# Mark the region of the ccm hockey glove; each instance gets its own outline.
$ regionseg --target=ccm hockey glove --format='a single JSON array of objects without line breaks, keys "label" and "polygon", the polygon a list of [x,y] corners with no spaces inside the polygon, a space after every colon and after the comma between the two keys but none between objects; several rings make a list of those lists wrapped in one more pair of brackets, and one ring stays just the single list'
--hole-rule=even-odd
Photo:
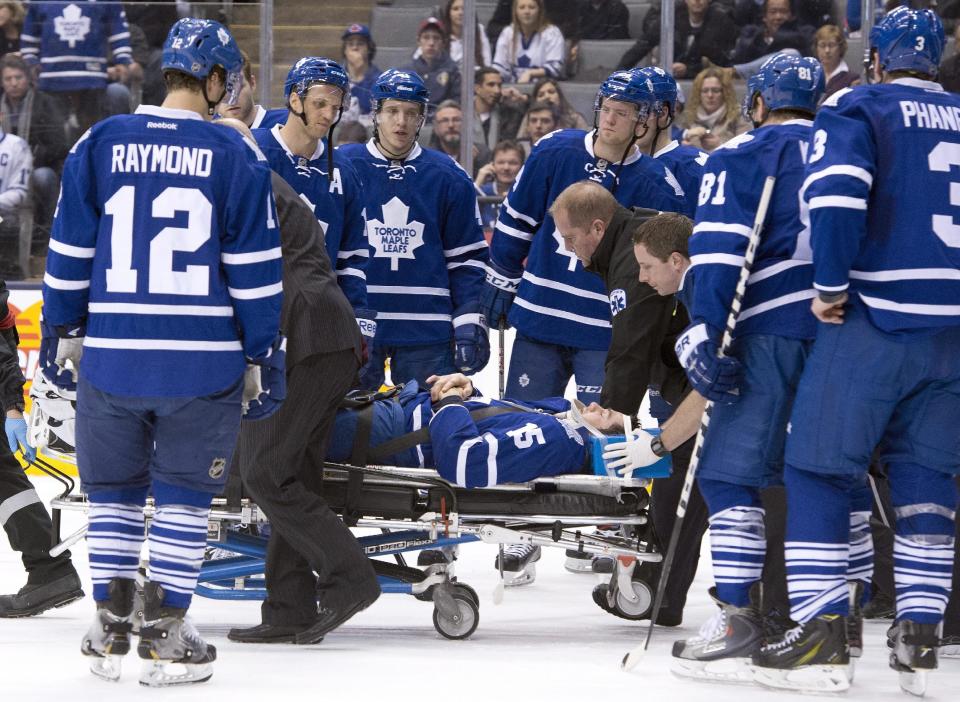
[{"label": "ccm hockey glove", "polygon": [[41,320],[41,345],[38,360],[38,366],[47,379],[62,390],[76,391],[80,359],[82,355],[83,339],[85,335],[85,323],[52,326]]},{"label": "ccm hockey glove", "polygon": [[721,404],[734,404],[739,398],[739,386],[742,381],[743,369],[739,361],[731,356],[720,356],[717,341],[719,334],[705,323],[698,320],[689,326],[678,339],[675,346],[676,354],[687,375],[692,386],[706,399]]},{"label": "ccm hockey glove", "polygon": [[459,371],[465,374],[473,374],[483,369],[489,360],[490,350],[488,335],[488,329],[482,314],[477,316],[479,323],[464,323],[454,327],[455,359],[455,365]]},{"label": "ccm hockey glove", "polygon": [[506,319],[515,297],[520,281],[520,277],[513,277],[493,261],[489,260],[486,267],[486,283],[481,294],[480,309],[488,324],[498,328],[502,319],[506,327]]},{"label": "ccm hockey glove", "polygon": [[247,367],[244,377],[243,404],[243,420],[257,420],[267,418],[278,410],[286,396],[286,370],[285,365],[286,339],[282,334],[278,334],[270,349],[261,357],[254,359],[247,359]]}]

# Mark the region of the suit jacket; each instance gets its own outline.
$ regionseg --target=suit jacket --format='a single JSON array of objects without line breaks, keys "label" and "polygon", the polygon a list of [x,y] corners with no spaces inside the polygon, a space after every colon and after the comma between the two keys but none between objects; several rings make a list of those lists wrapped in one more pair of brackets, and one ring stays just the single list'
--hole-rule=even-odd
[{"label": "suit jacket", "polygon": [[815,30],[810,25],[801,25],[795,20],[783,24],[777,31],[771,43],[767,44],[764,39],[765,27],[761,24],[747,26],[742,29],[733,54],[732,60],[733,64],[747,63],[763,56],[789,48],[796,49],[802,55],[807,56],[811,54],[812,42]]},{"label": "suit jacket", "polygon": [[327,254],[322,230],[313,212],[281,176],[271,173],[280,229],[282,251],[284,300],[281,315],[281,329],[287,337],[287,362],[288,368],[312,355],[353,349],[359,358],[361,344],[360,333],[350,304],[340,289]]}]

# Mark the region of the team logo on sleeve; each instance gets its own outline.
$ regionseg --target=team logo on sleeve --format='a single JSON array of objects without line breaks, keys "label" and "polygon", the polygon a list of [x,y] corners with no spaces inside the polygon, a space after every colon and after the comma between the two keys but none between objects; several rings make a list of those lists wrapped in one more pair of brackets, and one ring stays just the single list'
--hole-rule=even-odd
[{"label": "team logo on sleeve", "polygon": [[616,289],[610,292],[609,298],[610,302],[611,316],[615,317],[620,312],[624,310],[627,304],[626,292],[622,289]]},{"label": "team logo on sleeve", "polygon": [[67,43],[70,48],[75,48],[78,42],[82,42],[90,31],[91,21],[89,17],[84,17],[80,8],[76,5],[71,3],[64,8],[62,16],[54,18],[54,30],[62,42]]},{"label": "team logo on sleeve", "polygon": [[399,259],[415,259],[414,250],[423,244],[424,224],[416,221],[409,221],[409,208],[398,197],[394,197],[382,207],[383,222],[373,219],[367,221],[368,240],[374,251],[374,257],[391,258],[391,271],[398,271]]}]

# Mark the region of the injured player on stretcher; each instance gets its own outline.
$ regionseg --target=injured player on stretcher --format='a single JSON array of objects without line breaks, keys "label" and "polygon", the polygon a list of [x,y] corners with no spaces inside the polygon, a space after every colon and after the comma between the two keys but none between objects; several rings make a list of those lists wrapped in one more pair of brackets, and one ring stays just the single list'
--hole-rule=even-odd
[{"label": "injured player on stretcher", "polygon": [[[340,409],[326,460],[338,462],[357,462],[356,445],[366,447],[364,459],[371,463],[410,467],[435,468],[445,480],[467,488],[492,486],[501,483],[529,481],[538,477],[570,473],[592,473],[590,438],[623,434],[624,418],[621,413],[602,408],[595,403],[585,407],[562,398],[549,398],[531,403],[485,398],[476,391],[470,379],[461,374],[428,377],[432,389],[423,392],[414,380],[393,393],[382,393],[372,400]],[[369,432],[367,441],[356,441],[359,432]]]}]

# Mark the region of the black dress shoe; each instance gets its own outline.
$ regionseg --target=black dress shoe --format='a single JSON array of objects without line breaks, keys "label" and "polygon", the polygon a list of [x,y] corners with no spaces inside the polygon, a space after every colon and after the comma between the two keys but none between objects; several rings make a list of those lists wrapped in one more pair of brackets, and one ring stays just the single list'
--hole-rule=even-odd
[{"label": "black dress shoe", "polygon": [[327,634],[340,626],[353,616],[371,605],[379,596],[379,592],[374,596],[357,599],[338,607],[320,607],[317,621],[308,629],[296,635],[295,644],[302,645],[317,643]]},{"label": "black dress shoe", "polygon": [[[233,628],[228,633],[228,640],[244,643],[299,643],[298,634],[309,631],[310,627],[302,625],[278,625],[263,623],[257,626],[246,628]],[[323,639],[323,634],[308,643],[317,643]]]},{"label": "black dress shoe", "polygon": [[21,588],[17,594],[0,596],[0,617],[7,618],[25,617],[37,615],[49,609],[64,606],[84,596],[78,576],[75,571],[46,583],[28,584]]}]

